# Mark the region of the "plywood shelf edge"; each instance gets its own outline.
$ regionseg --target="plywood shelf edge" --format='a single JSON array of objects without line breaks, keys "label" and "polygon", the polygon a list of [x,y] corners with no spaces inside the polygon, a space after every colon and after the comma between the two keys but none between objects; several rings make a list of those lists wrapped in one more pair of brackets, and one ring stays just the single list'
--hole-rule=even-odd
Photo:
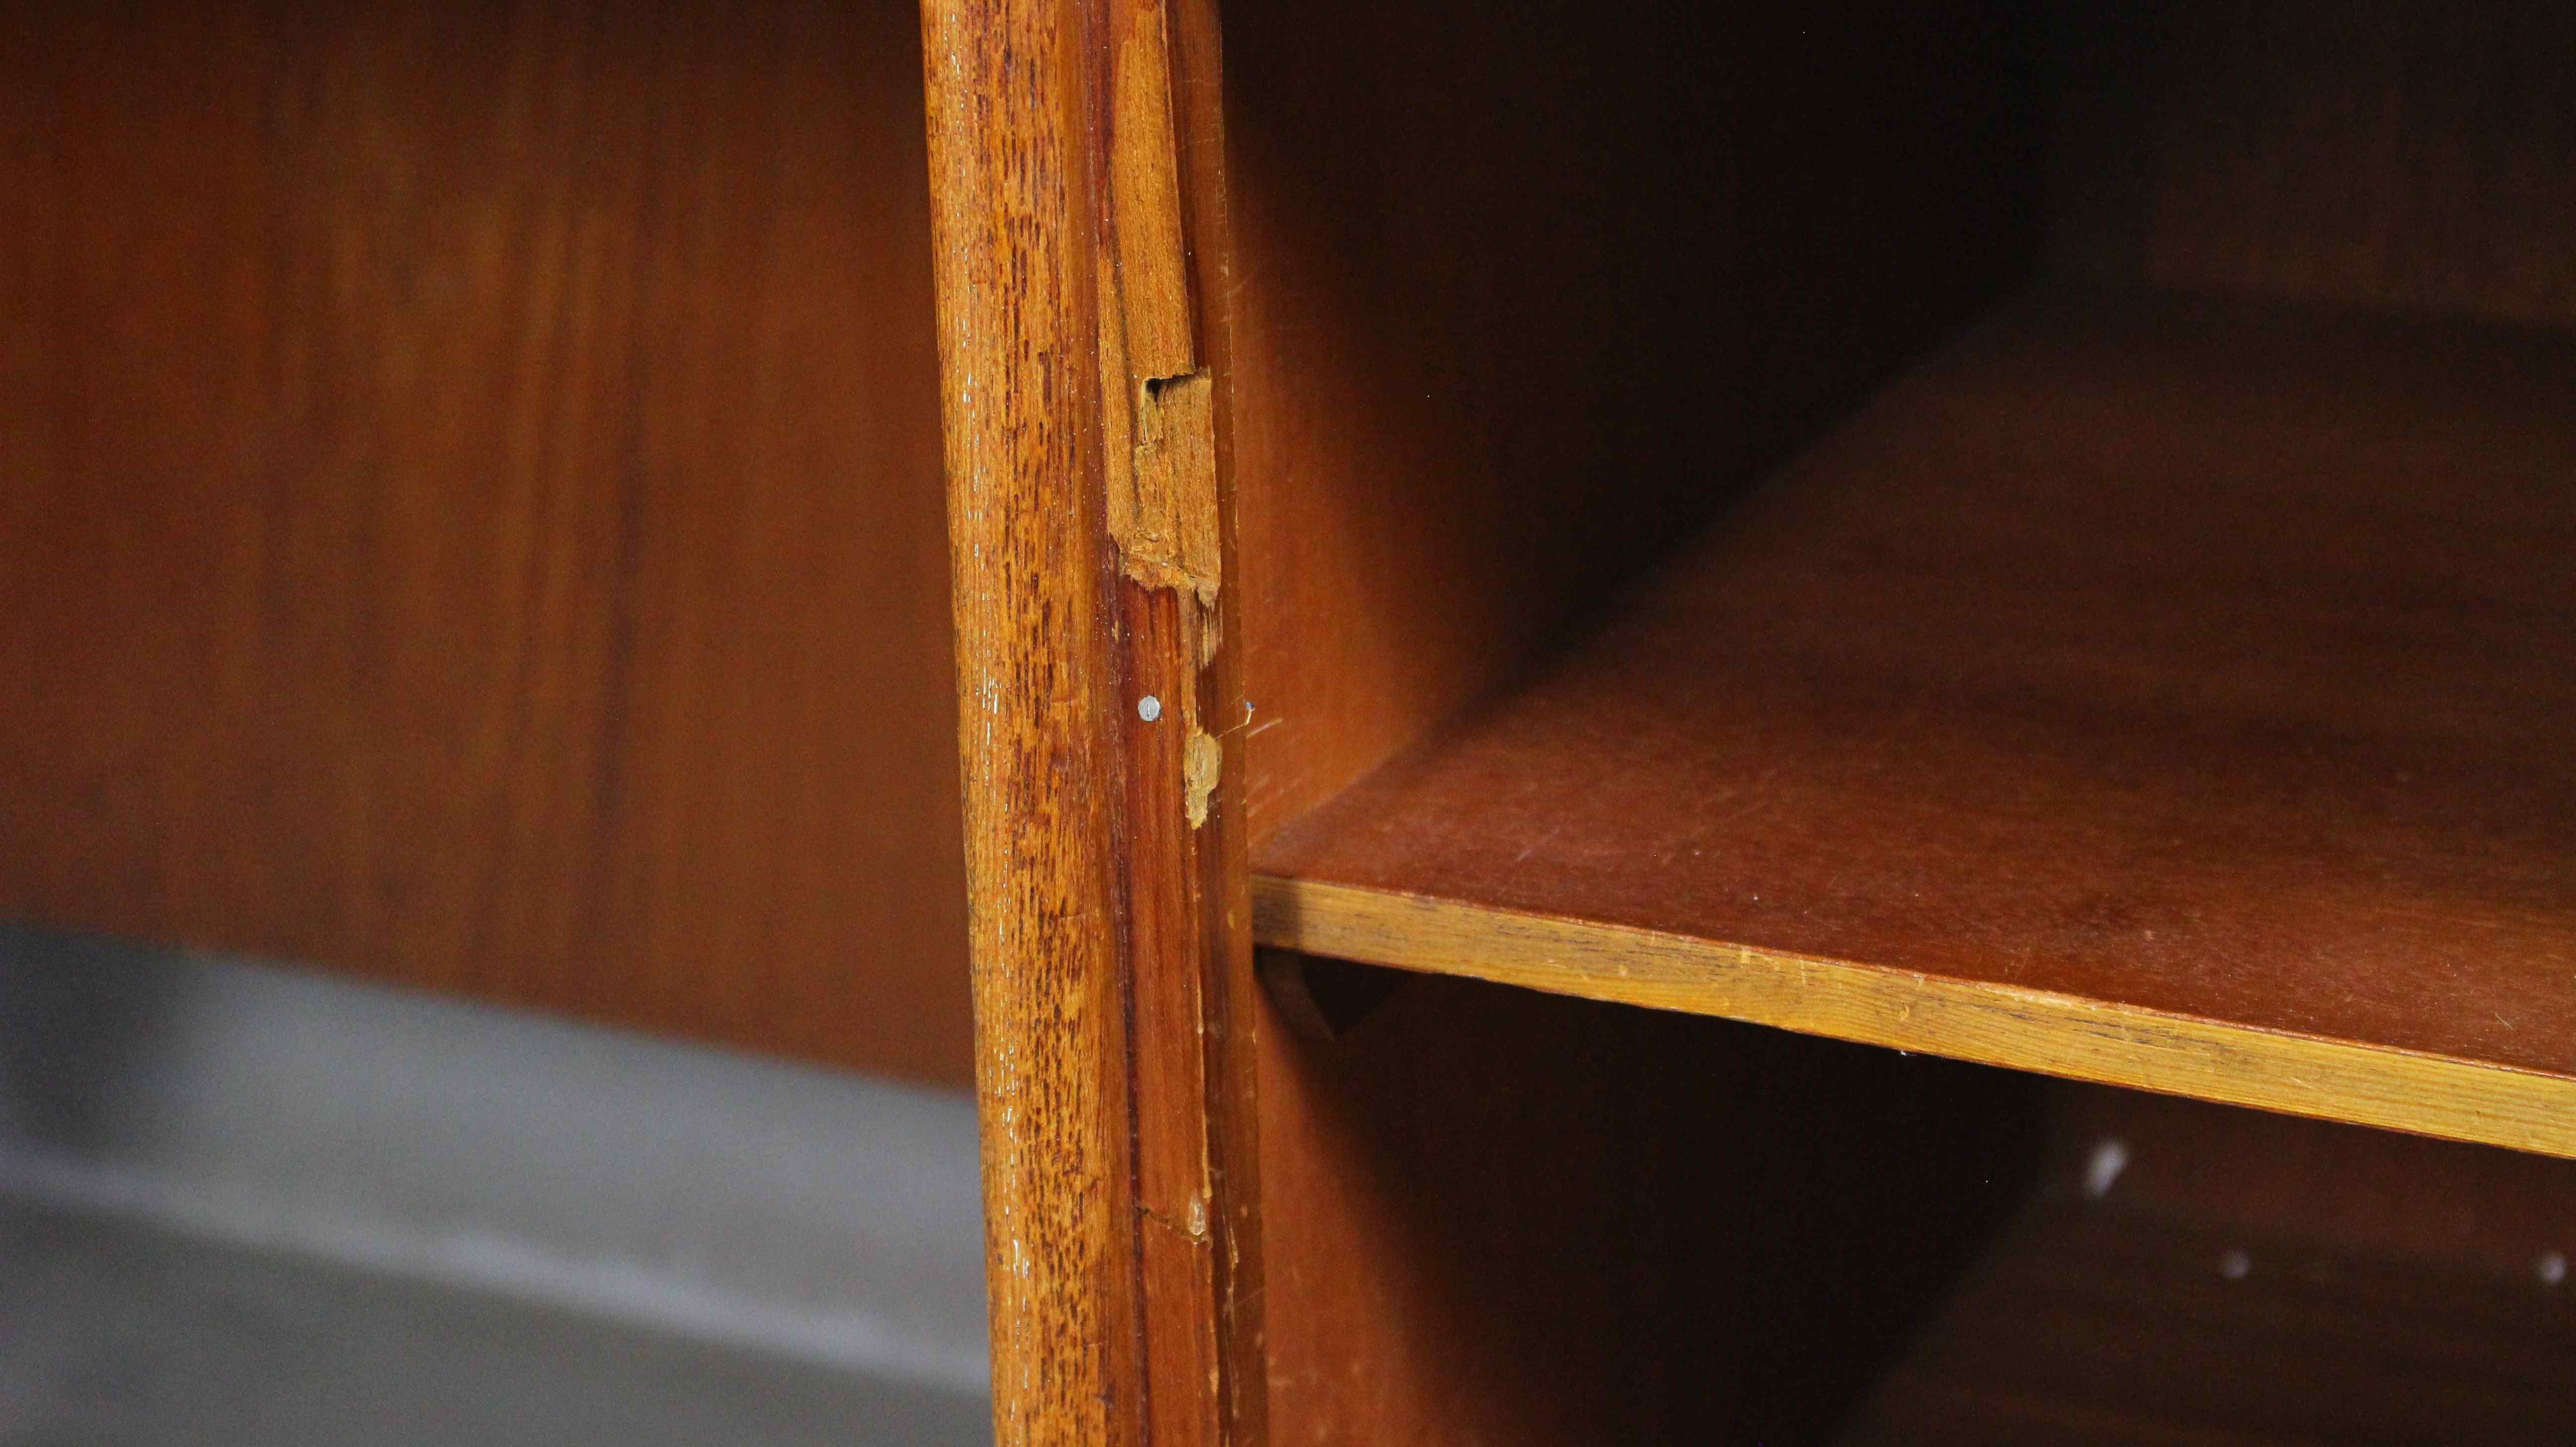
[{"label": "plywood shelf edge", "polygon": [[2576,1158],[2576,1079],[2483,1062],[2229,1023],[2070,995],[1777,952],[1645,929],[1484,906],[1402,892],[1264,875],[1254,880],[1254,930],[1264,945],[1418,972],[1454,975],[1592,999],[1700,1014],[2063,1077]]}]

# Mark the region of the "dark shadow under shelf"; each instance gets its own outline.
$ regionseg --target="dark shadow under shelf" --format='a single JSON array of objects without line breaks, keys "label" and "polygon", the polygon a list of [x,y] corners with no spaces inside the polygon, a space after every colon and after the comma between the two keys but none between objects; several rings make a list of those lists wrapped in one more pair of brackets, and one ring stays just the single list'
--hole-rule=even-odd
[{"label": "dark shadow under shelf", "polygon": [[2134,1210],[2061,1201],[2035,1203],[2005,1232],[1838,1440],[1845,1447],[1954,1443],[1993,1447],[2053,1447],[2057,1444],[2508,1443],[2554,1444],[2576,1439],[2576,1402],[2564,1375],[2576,1334],[2565,1291],[2527,1275],[2509,1278],[2431,1263],[2366,1257],[2298,1240],[2264,1237]]}]

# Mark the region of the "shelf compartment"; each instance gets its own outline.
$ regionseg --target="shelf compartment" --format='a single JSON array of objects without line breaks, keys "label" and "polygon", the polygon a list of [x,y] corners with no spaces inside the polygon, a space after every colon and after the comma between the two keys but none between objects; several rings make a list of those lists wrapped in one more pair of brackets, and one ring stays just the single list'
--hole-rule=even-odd
[{"label": "shelf compartment", "polygon": [[2006,1229],[1837,1440],[1845,1447],[1948,1443],[2035,1447],[2043,1444],[2365,1442],[2563,1443],[2576,1437],[2576,1407],[2562,1370],[2576,1339],[2565,1291],[2528,1272],[2510,1277],[2431,1262],[2366,1256],[2299,1239],[2253,1236],[2217,1224],[2063,1200],[2035,1202]]},{"label": "shelf compartment", "polygon": [[1467,713],[1257,847],[1254,928],[1273,947],[1733,1018],[2083,1079],[2576,1156],[2576,344],[2558,334],[2135,292],[2027,296],[1901,377],[1627,596],[1595,631],[1524,685]]}]

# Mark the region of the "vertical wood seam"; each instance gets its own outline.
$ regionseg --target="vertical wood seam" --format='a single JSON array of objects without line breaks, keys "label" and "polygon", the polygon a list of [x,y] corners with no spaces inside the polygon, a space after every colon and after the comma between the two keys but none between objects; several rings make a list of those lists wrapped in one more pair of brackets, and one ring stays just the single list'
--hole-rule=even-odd
[{"label": "vertical wood seam", "polygon": [[1122,701],[1155,698],[1154,717],[1131,717],[1123,835],[1131,996],[1131,1095],[1137,1121],[1136,1202],[1149,1438],[1158,1444],[1256,1442],[1263,1433],[1257,1340],[1244,1337],[1234,1292],[1259,1269],[1243,1262],[1247,1204],[1220,1196],[1257,1181],[1248,1156],[1250,1137],[1228,1113],[1249,1110],[1249,1094],[1218,1065],[1229,1036],[1249,1033],[1229,1016],[1224,979],[1248,916],[1223,910],[1241,854],[1225,847],[1230,818],[1218,818],[1222,750],[1208,723],[1218,700],[1223,575],[1212,377],[1201,350],[1174,98],[1177,72],[1167,0],[1112,0],[1100,60],[1108,67],[1101,195],[1107,207],[1095,262],[1107,532],[1118,559]]},{"label": "vertical wood seam", "polygon": [[1251,1189],[1247,1079],[1209,1066],[1230,1031],[1221,972],[1249,953],[1241,852],[1204,721],[1219,668],[1220,524],[1211,377],[1198,358],[1174,110],[1170,20],[1161,0],[927,0],[924,11],[965,770],[999,1443],[1258,1443],[1262,1368],[1234,1291],[1257,1275],[1249,1202],[1217,1191]]}]

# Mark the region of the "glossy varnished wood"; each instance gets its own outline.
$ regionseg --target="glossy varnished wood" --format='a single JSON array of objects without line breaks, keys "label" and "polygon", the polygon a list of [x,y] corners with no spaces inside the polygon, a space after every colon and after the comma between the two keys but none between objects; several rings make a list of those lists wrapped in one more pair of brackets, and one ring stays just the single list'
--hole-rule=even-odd
[{"label": "glossy varnished wood", "polygon": [[1215,422],[1192,296],[1227,252],[1210,160],[1214,30],[1206,8],[1142,0],[1097,7],[1051,0],[941,0],[923,7],[957,633],[997,1432],[1002,1444],[1216,1444],[1264,1440],[1257,1303],[1261,1268],[1248,1091],[1249,944],[1238,809],[1221,793],[1230,660],[1225,650]]},{"label": "glossy varnished wood", "polygon": [[1215,14],[1207,3],[1122,0],[1098,13],[1105,123],[1093,150],[1095,201],[1106,224],[1093,249],[1100,301],[1102,444],[1108,530],[1118,573],[1115,636],[1124,792],[1120,829],[1132,1062],[1137,1243],[1148,1439],[1161,1444],[1264,1441],[1266,1393],[1259,1348],[1262,1260],[1252,1088],[1250,943],[1240,805],[1225,785],[1227,761],[1241,767],[1237,651],[1227,648],[1216,392],[1224,329],[1201,326],[1199,296],[1227,291],[1228,257]]},{"label": "glossy varnished wood", "polygon": [[1264,848],[1259,932],[1268,943],[1758,1020],[2041,1070],[2576,1155],[2576,769],[2560,742],[2575,707],[2576,529],[2576,346],[2547,334],[2367,321],[2156,297],[2088,297],[2020,305],[1902,379],[1731,515],[1563,662],[1277,836]]},{"label": "glossy varnished wood", "polygon": [[52,923],[244,949],[756,1048],[949,1082],[968,1074],[969,1041],[916,16],[905,3],[477,3],[409,11],[338,0],[16,5],[0,19],[0,907]]},{"label": "glossy varnished wood", "polygon": [[[1249,1439],[1241,1364],[1261,1350],[1274,1436],[1305,1441],[1818,1440],[1880,1367],[2017,1179],[2016,1119],[2039,1082],[1941,1061],[1457,979],[1421,980],[1314,1034],[1267,1012],[1243,1051],[1236,831],[1283,870],[1334,859],[1374,878],[1274,877],[1254,902],[1272,939],[1464,971],[1503,961],[1548,986],[1641,1000],[1639,943],[1681,949],[1702,1009],[1713,957],[1844,1034],[1920,1041],[1937,973],[1694,938],[1687,917],[1736,881],[1675,871],[1683,850],[1767,821],[1790,848],[1745,856],[1810,883],[1862,892],[1916,859],[1964,873],[2005,910],[2076,878],[2131,883],[2082,851],[2155,814],[2165,713],[2244,745],[2257,777],[2186,780],[2218,800],[2199,862],[2236,861],[2249,809],[2335,778],[2300,734],[2264,741],[2271,657],[2258,649],[2196,685],[2151,638],[2089,654],[2046,629],[2074,603],[2115,604],[2200,522],[2223,542],[2185,581],[2227,580],[2286,531],[2276,453],[2347,427],[2346,452],[2456,458],[2459,427],[2538,413],[2438,370],[2489,346],[2409,336],[2310,371],[2299,341],[2168,355],[2082,322],[2015,370],[1954,361],[1933,397],[1965,419],[2039,416],[2057,461],[2118,479],[2099,517],[2063,505],[2077,478],[2035,467],[1987,495],[1919,459],[1975,432],[1867,421],[1833,445],[1901,483],[1889,532],[1823,577],[1755,575],[1756,623],[1653,634],[1650,605],[1500,705],[1442,724],[1515,675],[1709,514],[2029,267],[2040,225],[2038,7],[1846,5],[1773,14],[1690,6],[1249,4],[1227,5],[1220,67],[1211,6],[1174,6],[1162,32],[1184,57],[1164,87],[1130,84],[1138,6],[937,5],[930,58],[944,142],[950,373],[962,609],[979,615],[964,681],[978,873],[1004,1432],[1124,1440],[1204,1427]],[[2492,1059],[2405,1080],[2388,1048],[1962,975],[1981,1029],[2009,1042],[2082,1037],[2095,1074],[2157,1061],[2220,1092],[2242,1078],[2330,1103],[2432,1101],[2468,1134],[2550,1117],[2536,1095],[2491,1113]],[[2098,960],[2130,928],[2115,894],[2052,921],[2097,954],[2002,951],[2013,969]],[[1734,774],[1751,744],[1882,791],[1818,811],[1781,772]],[[2027,873],[1977,868],[2033,799],[2039,823],[2086,819]],[[1199,1179],[1259,1275],[1228,1287],[1194,1243]],[[1572,880],[1646,922],[1565,917],[1507,892]],[[1439,769],[1545,699],[1531,747],[1444,777]],[[1858,663],[1729,693],[1734,674],[1845,644]],[[1983,697],[2005,728],[1929,735],[1899,727]],[[2025,653],[2110,697],[2013,692]],[[1215,467],[1217,567],[1194,526],[1201,444]],[[1966,537],[1979,568],[1963,591],[1923,577]],[[1794,539],[1797,490],[1736,512]],[[1167,106],[1175,144],[1127,151],[1121,137]],[[1724,748],[1693,743],[1693,707],[1730,705]],[[2113,742],[2108,782],[2047,742]],[[1406,892],[1452,864],[1484,898]],[[2126,560],[2083,592],[2088,536]],[[1685,568],[1651,590],[1717,588],[1726,567]],[[1809,914],[1868,929],[1886,919],[1832,898]],[[2410,397],[2409,354],[2432,360],[2437,398]],[[2173,422],[2177,404],[2215,412],[2221,439]],[[2247,386],[2297,415],[2247,423]],[[1909,674],[1887,656],[1928,637],[1935,655]],[[1906,1037],[1831,1022],[1864,1006]],[[2223,606],[2179,619],[2233,640]],[[1966,939],[1983,957],[2030,920]],[[1253,1139],[1258,1181],[1222,1167]],[[2002,780],[1969,808],[1942,792]],[[1450,790],[1420,811],[1405,780]]]},{"label": "glossy varnished wood", "polygon": [[967,854],[997,1441],[1008,1444],[1144,1441],[1126,1008],[1110,830],[1118,774],[1103,740],[1116,726],[1097,451],[1086,438],[1085,413],[1097,407],[1087,162],[1080,136],[1083,43],[1069,6],[1026,2],[925,4],[923,18],[956,619]]}]

